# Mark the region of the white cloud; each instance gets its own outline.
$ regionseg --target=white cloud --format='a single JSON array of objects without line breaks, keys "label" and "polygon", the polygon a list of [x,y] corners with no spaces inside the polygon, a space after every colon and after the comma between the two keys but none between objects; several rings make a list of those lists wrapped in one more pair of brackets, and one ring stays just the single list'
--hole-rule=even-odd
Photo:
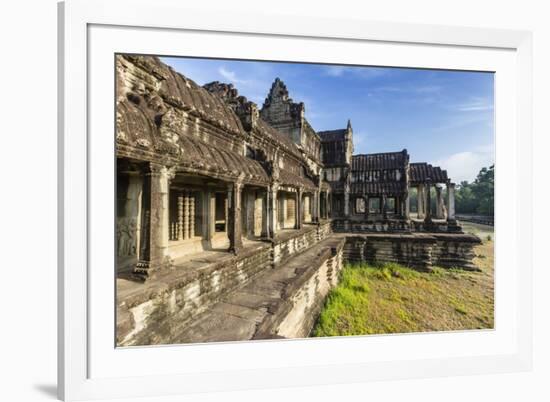
[{"label": "white cloud", "polygon": [[446,171],[453,182],[458,183],[465,181],[472,182],[476,177],[482,167],[487,167],[494,164],[494,154],[492,145],[478,147],[475,151],[468,151],[452,154],[442,159],[431,162],[429,162],[435,166],[439,166]]},{"label": "white cloud", "polygon": [[472,97],[469,101],[462,104],[457,105],[456,108],[459,111],[463,112],[482,111],[493,110],[493,104],[487,99],[476,97]]},{"label": "white cloud", "polygon": [[325,69],[325,74],[329,76],[338,77],[342,76],[346,70],[348,68],[341,66],[327,66]]},{"label": "white cloud", "polygon": [[396,86],[398,85],[386,85],[373,88],[372,90],[378,92],[408,93],[425,94],[429,94],[438,93],[442,91],[442,87],[437,85],[412,84]]},{"label": "white cloud", "polygon": [[332,66],[324,66],[324,75],[334,77],[340,77],[346,74],[353,74],[361,78],[368,79],[377,77],[388,74],[390,70],[388,68],[361,66],[341,66],[336,65]]},{"label": "white cloud", "polygon": [[237,84],[245,84],[248,82],[245,80],[243,80],[237,77],[236,72],[225,69],[222,65],[222,67],[219,67],[218,72],[224,78],[232,83]]}]

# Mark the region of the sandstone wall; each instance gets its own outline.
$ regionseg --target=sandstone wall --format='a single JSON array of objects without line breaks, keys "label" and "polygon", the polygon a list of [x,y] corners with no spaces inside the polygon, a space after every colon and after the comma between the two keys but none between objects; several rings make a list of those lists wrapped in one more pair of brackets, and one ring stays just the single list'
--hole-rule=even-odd
[{"label": "sandstone wall", "polygon": [[295,287],[291,297],[288,300],[288,309],[282,317],[281,322],[274,326],[273,331],[277,336],[288,338],[301,338],[309,336],[324,305],[325,299],[332,288],[337,285],[339,273],[343,267],[343,255],[344,243],[343,239],[329,251],[327,250],[324,255],[316,261],[310,261],[309,266],[302,280]]},{"label": "sandstone wall", "polygon": [[272,249],[267,244],[241,256],[229,258],[202,268],[182,267],[161,274],[150,283],[141,284],[142,288],[129,293],[119,288],[117,312],[117,343],[122,346],[165,343],[180,328],[185,325],[194,317],[216,302],[227,293],[245,284],[257,274],[272,266]]},{"label": "sandstone wall", "polygon": [[409,234],[372,234],[364,235],[347,235],[344,253],[345,260],[352,262],[366,262],[374,264],[383,263],[396,263],[413,268],[425,271],[430,271],[434,265],[445,268],[459,268],[469,270],[477,270],[473,262],[475,245],[480,244],[480,240],[475,236],[467,234],[455,234],[441,233],[421,234],[417,233]]}]

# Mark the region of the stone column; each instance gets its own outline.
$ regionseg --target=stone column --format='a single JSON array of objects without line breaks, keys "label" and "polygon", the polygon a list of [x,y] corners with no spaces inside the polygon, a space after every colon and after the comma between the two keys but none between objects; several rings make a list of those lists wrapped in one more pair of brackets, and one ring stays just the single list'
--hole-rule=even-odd
[{"label": "stone column", "polygon": [[203,213],[202,225],[204,238],[205,239],[209,247],[212,247],[212,240],[214,236],[215,232],[215,192],[211,189],[207,189],[204,194],[203,201],[203,205],[202,209]]},{"label": "stone column", "polygon": [[184,236],[184,197],[183,193],[179,193],[177,197],[177,237],[176,235],[177,240],[183,240]]},{"label": "stone column", "polygon": [[189,206],[188,219],[189,234],[188,235],[189,238],[193,238],[195,234],[195,198],[192,192],[189,193],[188,206]]},{"label": "stone column", "polygon": [[296,192],[295,199],[296,197],[295,214],[295,228],[297,229],[301,229],[302,227],[302,191],[299,187]]},{"label": "stone column", "polygon": [[425,188],[424,184],[419,184],[417,188],[417,218],[420,219],[424,219],[425,217]]},{"label": "stone column", "polygon": [[189,193],[186,191],[184,191],[182,196],[183,200],[183,239],[186,240],[189,238]]},{"label": "stone column", "polygon": [[135,228],[133,239],[130,239],[131,243],[127,248],[129,255],[135,255],[139,261],[140,256],[139,251],[140,247],[141,227],[142,191],[143,193],[143,178],[141,174],[137,172],[128,172],[129,179],[127,195],[127,200],[125,204],[125,211],[129,221],[128,223],[129,229]]},{"label": "stone column", "polygon": [[228,214],[228,233],[230,245],[229,246],[229,251],[238,254],[242,247],[241,212],[241,206],[242,182],[236,182],[230,184],[228,187],[228,205],[229,209]]},{"label": "stone column", "polygon": [[346,186],[345,188],[344,197],[344,215],[347,219],[349,216],[349,209],[350,211],[349,198],[350,194],[349,187]]},{"label": "stone column", "polygon": [[263,201],[262,206],[262,225],[261,238],[270,238],[270,219],[272,212],[270,211],[271,207],[270,200],[271,202],[270,191],[269,187],[267,187],[264,195],[262,201]]},{"label": "stone column", "polygon": [[387,212],[387,197],[384,193],[381,198],[381,204],[382,202],[381,208],[382,210],[383,220],[387,220],[388,219]]},{"label": "stone column", "polygon": [[428,180],[426,183],[426,192],[425,219],[424,218],[425,223],[430,223],[432,222],[431,201],[431,182]]},{"label": "stone column", "polygon": [[403,197],[404,209],[404,219],[408,221],[410,220],[410,202],[409,195],[408,191],[406,192],[405,192]]},{"label": "stone column", "polygon": [[316,190],[314,194],[313,201],[313,222],[319,222],[320,216],[320,191]]},{"label": "stone column", "polygon": [[144,184],[144,189],[142,221],[142,232],[140,248],[140,258],[134,270],[135,273],[146,276],[150,276],[152,272],[169,265],[169,259],[167,255],[167,251],[169,235],[169,207],[168,203],[169,187],[170,180],[174,177],[175,171],[166,167],[166,166],[150,163],[148,173],[146,173]]},{"label": "stone column", "polygon": [[442,189],[442,187],[438,186],[436,186],[436,218],[439,219],[445,219],[445,202],[443,198]]},{"label": "stone column", "polygon": [[450,222],[456,222],[455,211],[455,200],[454,196],[455,192],[455,184],[453,183],[447,183],[447,220]]},{"label": "stone column", "polygon": [[279,184],[275,183],[270,186],[269,192],[270,194],[269,206],[268,210],[269,216],[269,231],[270,237],[274,237],[277,232],[278,212],[278,199],[277,195],[278,191],[278,185]]}]

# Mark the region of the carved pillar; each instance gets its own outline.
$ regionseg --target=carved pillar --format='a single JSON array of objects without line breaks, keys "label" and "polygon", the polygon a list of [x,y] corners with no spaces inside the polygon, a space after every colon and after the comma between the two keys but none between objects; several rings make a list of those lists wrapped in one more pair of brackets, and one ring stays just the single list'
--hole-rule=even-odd
[{"label": "carved pillar", "polygon": [[143,178],[141,174],[137,172],[128,172],[129,179],[127,195],[127,200],[125,204],[125,212],[129,220],[128,227],[130,231],[135,226],[134,236],[129,238],[130,244],[126,245],[127,253],[124,255],[135,255],[138,260],[140,258],[139,251],[140,247],[141,227],[142,191],[143,193]]},{"label": "carved pillar", "polygon": [[177,240],[183,240],[184,236],[184,198],[183,193],[179,193],[177,199],[177,208],[178,213],[177,220]]},{"label": "carved pillar", "polygon": [[271,213],[270,208],[270,192],[269,187],[267,187],[264,195],[262,201],[262,224],[261,237],[266,238],[270,238],[270,223],[269,225]]},{"label": "carved pillar", "polygon": [[298,188],[295,195],[296,202],[295,209],[295,228],[298,229],[302,228],[302,189]]},{"label": "carved pillar", "polygon": [[188,214],[189,218],[188,225],[189,229],[189,233],[188,237],[193,238],[195,234],[195,198],[193,194],[194,193],[189,193],[189,202],[188,200],[189,208],[189,212]]},{"label": "carved pillar", "polygon": [[278,183],[273,183],[269,189],[270,193],[269,210],[269,223],[270,237],[274,237],[278,230],[278,214],[279,216],[278,207],[279,202],[278,199]]},{"label": "carved pillar", "polygon": [[241,206],[242,184],[241,182],[230,183],[228,187],[228,221],[229,251],[237,255],[243,245],[242,242],[241,213]]},{"label": "carved pillar", "polygon": [[451,182],[447,183],[447,220],[450,222],[456,222],[455,211],[455,184]]},{"label": "carved pillar", "polygon": [[364,221],[368,221],[369,217],[369,198],[366,194],[364,197],[365,203]]},{"label": "carved pillar", "polygon": [[183,204],[183,229],[182,227],[183,234],[183,238],[184,240],[189,238],[189,195],[188,191],[184,191],[182,194]]},{"label": "carved pillar", "polygon": [[149,276],[153,272],[167,265],[169,261],[167,254],[168,241],[169,237],[169,208],[168,204],[169,186],[170,181],[174,176],[174,170],[166,168],[166,166],[150,163],[149,168],[150,171],[145,175],[143,196],[142,231],[140,250],[140,258],[134,270],[138,274]]},{"label": "carved pillar", "polygon": [[424,218],[425,223],[430,223],[432,222],[431,201],[431,183],[429,179],[426,183],[426,190],[425,188],[426,195],[425,216],[425,220]]}]

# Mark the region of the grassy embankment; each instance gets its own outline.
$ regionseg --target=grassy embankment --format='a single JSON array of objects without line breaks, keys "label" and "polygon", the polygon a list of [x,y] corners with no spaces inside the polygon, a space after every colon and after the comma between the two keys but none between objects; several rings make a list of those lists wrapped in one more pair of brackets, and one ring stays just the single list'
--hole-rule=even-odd
[{"label": "grassy embankment", "polygon": [[483,240],[483,244],[477,246],[475,262],[482,272],[469,272],[456,269],[435,268],[432,273],[423,273],[395,264],[388,264],[377,267],[366,264],[346,267],[342,270],[340,283],[330,294],[313,333],[314,336],[334,336],[472,329],[494,328],[494,285],[493,278],[494,236],[492,228],[465,222],[463,230],[477,235]]}]

